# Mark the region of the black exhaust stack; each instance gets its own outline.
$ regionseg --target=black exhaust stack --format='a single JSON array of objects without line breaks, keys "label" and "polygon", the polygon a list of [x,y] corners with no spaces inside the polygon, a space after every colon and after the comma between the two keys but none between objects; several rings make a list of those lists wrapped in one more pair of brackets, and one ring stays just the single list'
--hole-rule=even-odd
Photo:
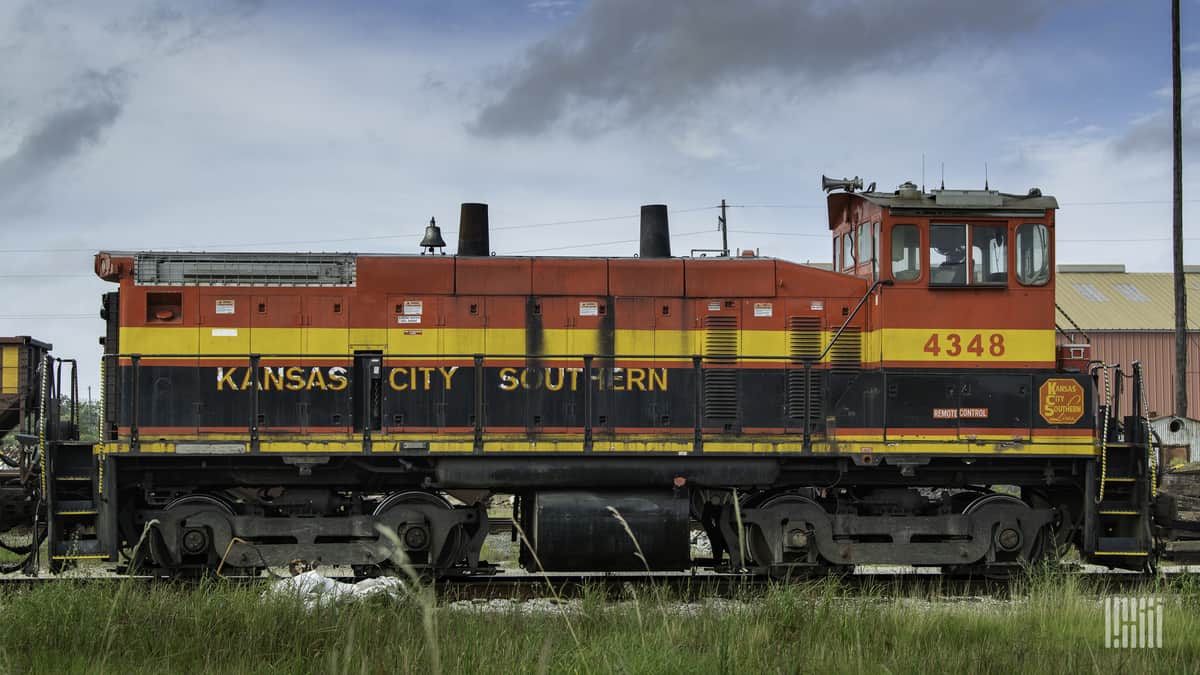
[{"label": "black exhaust stack", "polygon": [[671,258],[667,205],[657,204],[655,205],[643,205],[641,209],[640,258]]},{"label": "black exhaust stack", "polygon": [[458,248],[457,254],[464,256],[486,256],[490,255],[488,205],[483,203],[461,203]]}]

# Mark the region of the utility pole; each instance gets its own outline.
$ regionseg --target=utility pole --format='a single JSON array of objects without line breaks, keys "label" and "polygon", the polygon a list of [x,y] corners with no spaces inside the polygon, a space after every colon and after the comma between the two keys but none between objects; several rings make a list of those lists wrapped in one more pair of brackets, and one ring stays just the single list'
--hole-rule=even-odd
[{"label": "utility pole", "polygon": [[1173,86],[1172,112],[1173,122],[1173,252],[1174,274],[1175,325],[1175,416],[1186,417],[1188,413],[1187,386],[1188,339],[1187,330],[1187,300],[1184,270],[1182,196],[1182,144],[1181,89],[1180,20],[1180,0],[1172,0],[1172,52]]},{"label": "utility pole", "polygon": [[729,254],[728,239],[727,235],[726,200],[722,198],[720,207],[721,211],[719,218],[719,225],[722,235],[722,251],[721,255],[728,258]]}]

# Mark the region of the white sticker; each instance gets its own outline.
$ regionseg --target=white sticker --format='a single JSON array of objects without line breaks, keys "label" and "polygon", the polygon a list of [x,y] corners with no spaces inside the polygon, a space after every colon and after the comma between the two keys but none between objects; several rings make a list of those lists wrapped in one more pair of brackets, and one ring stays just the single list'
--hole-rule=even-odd
[{"label": "white sticker", "polygon": [[213,328],[210,334],[214,337],[236,337],[238,334],[238,329],[234,328]]},{"label": "white sticker", "polygon": [[579,302],[579,316],[598,316],[599,312],[599,306],[597,302]]},{"label": "white sticker", "polygon": [[215,304],[215,311],[217,315],[226,314],[235,314],[235,301],[231,299],[227,299],[225,300],[217,300]]},{"label": "white sticker", "polygon": [[754,317],[773,317],[773,307],[772,303],[754,303]]},{"label": "white sticker", "polygon": [[810,304],[810,311],[823,311],[824,307],[823,301],[812,301]]},{"label": "white sticker", "polygon": [[421,323],[421,315],[403,315],[397,317],[398,324],[417,324]]},{"label": "white sticker", "polygon": [[709,311],[719,311],[721,308],[721,304],[718,302],[710,302],[707,307]]},{"label": "white sticker", "polygon": [[423,315],[423,302],[418,300],[419,301],[405,301],[403,304],[403,314],[408,315]]}]

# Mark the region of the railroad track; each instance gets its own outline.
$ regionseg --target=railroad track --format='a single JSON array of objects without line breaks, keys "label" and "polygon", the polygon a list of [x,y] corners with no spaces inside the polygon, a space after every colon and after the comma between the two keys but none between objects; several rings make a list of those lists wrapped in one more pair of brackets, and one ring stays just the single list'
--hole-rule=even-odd
[{"label": "railroad track", "polygon": [[[441,579],[434,583],[437,596],[444,602],[491,600],[571,599],[597,594],[614,601],[665,591],[673,600],[692,601],[714,598],[754,600],[785,586],[800,587],[829,585],[828,590],[840,596],[883,597],[925,597],[944,600],[990,597],[999,599],[1022,596],[1027,586],[1020,580],[1003,580],[945,575],[934,572],[886,571],[861,572],[836,576],[780,581],[762,577],[716,573],[629,573],[549,574],[507,573]],[[110,585],[129,584],[141,585],[168,584],[185,588],[200,585],[200,578],[168,578],[148,576],[119,576],[111,574],[42,576],[0,575],[0,592],[57,582]],[[1145,588],[1154,579],[1140,574],[1094,569],[1082,569],[1075,572],[1088,581],[1080,589],[1101,595]],[[225,577],[227,583],[266,587],[285,576],[278,573],[256,577]],[[1200,567],[1164,569],[1158,578],[1167,580],[1200,573]],[[353,583],[357,578],[330,573],[329,579]]]}]

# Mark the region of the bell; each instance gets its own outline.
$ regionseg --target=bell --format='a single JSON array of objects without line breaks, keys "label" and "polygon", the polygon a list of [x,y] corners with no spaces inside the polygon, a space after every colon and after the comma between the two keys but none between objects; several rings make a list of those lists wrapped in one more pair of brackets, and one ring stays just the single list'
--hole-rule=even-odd
[{"label": "bell", "polygon": [[423,248],[422,255],[426,253],[435,254],[435,248],[443,250],[446,245],[441,233],[440,228],[436,224],[435,218],[431,218],[430,222],[425,231],[425,233],[420,245]]}]

